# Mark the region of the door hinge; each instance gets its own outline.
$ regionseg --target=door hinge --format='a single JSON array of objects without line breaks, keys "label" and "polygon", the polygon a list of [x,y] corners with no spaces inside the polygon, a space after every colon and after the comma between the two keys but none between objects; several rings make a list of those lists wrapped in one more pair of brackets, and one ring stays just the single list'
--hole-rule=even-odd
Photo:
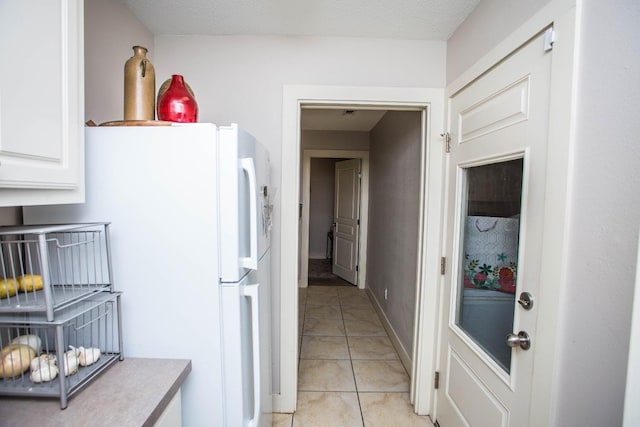
[{"label": "door hinge", "polygon": [[357,273],[359,270],[359,266],[356,266],[355,269]]},{"label": "door hinge", "polygon": [[444,138],[445,144],[445,151],[446,153],[450,153],[451,151],[451,138],[450,133],[446,132],[440,134],[441,137]]},{"label": "door hinge", "polygon": [[445,275],[446,269],[446,257],[441,257],[440,268],[441,275]]},{"label": "door hinge", "polygon": [[547,52],[553,49],[553,47],[555,40],[555,33],[553,27],[546,29],[544,36],[544,52]]},{"label": "door hinge", "polygon": [[434,389],[438,389],[439,387],[439,372],[437,371],[435,371],[434,380]]},{"label": "door hinge", "polygon": [[360,225],[360,219],[357,220],[357,225]]}]

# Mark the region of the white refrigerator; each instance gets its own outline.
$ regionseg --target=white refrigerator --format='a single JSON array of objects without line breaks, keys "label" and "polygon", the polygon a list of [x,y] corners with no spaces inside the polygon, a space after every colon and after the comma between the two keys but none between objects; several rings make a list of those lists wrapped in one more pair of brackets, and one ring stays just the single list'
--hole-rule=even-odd
[{"label": "white refrigerator", "polygon": [[268,151],[250,135],[237,127],[200,123],[144,127],[86,127],[86,204],[24,207],[24,224],[109,221],[115,290],[122,291],[123,352],[125,357],[192,359],[192,370],[182,386],[182,420],[185,427],[208,426],[271,426],[271,293],[269,280],[271,212]]}]

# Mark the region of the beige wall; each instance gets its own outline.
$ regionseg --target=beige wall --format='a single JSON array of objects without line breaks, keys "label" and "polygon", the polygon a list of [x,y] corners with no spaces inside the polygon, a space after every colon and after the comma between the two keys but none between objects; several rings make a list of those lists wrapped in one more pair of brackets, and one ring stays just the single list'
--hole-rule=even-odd
[{"label": "beige wall", "polygon": [[334,216],[335,170],[335,165],[336,159],[326,158],[312,158],[310,163],[311,167],[310,174],[309,239],[309,258],[314,259],[325,259],[327,250],[327,233],[330,231]]},{"label": "beige wall", "polygon": [[[367,264],[367,286],[374,294],[405,350],[411,355],[412,347],[416,288],[417,246],[419,215],[421,114],[422,113],[392,111],[386,114],[371,133],[370,156],[369,226],[368,233]],[[388,291],[388,299],[383,298],[385,287]]]},{"label": "beige wall", "polygon": [[637,0],[585,0],[583,4],[576,118],[576,141],[571,200],[567,269],[569,276],[564,288],[561,333],[558,345],[560,360],[557,388],[554,395],[555,409],[555,426],[585,425],[602,426],[620,426],[622,422],[635,272],[638,234],[640,223],[640,123],[637,112],[640,95],[639,73],[640,62],[640,4]]},{"label": "beige wall", "polygon": [[94,0],[85,0],[85,120],[92,120],[97,124],[107,121],[123,120],[124,86],[124,65],[127,59],[133,55],[132,46],[139,45],[146,47],[149,51],[148,56],[153,64],[154,52],[154,43],[153,36],[129,11],[125,6],[116,1]]},{"label": "beige wall", "polygon": [[21,208],[17,207],[6,207],[4,208],[0,208],[0,226],[13,225],[18,225],[22,223],[22,212]]},{"label": "beige wall", "polygon": [[447,56],[446,63],[448,84],[452,82],[499,43],[551,0],[522,0],[518,1],[496,0],[482,0],[471,14],[447,41]]},{"label": "beige wall", "polygon": [[308,149],[340,150],[369,151],[369,132],[361,131],[333,131],[311,130],[303,130],[301,133],[301,159],[302,157],[302,151]]}]

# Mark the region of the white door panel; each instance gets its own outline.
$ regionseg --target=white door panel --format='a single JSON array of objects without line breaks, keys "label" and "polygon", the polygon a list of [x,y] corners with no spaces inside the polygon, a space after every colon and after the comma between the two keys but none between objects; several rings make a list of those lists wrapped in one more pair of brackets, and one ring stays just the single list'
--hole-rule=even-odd
[{"label": "white door panel", "polygon": [[357,271],[359,220],[360,178],[360,159],[353,159],[344,161],[336,162],[335,169],[334,239],[333,248],[333,262],[332,269],[334,274],[353,284],[357,284]]},{"label": "white door panel", "polygon": [[[527,426],[533,369],[533,356],[536,349],[537,306],[539,298],[529,311],[516,302],[523,291],[537,297],[541,255],[547,147],[547,133],[551,53],[544,51],[542,33],[462,90],[450,98],[452,146],[448,161],[446,216],[451,219],[446,228],[446,259],[450,264],[445,279],[440,360],[441,385],[437,391],[436,418],[442,427],[463,426]],[[529,349],[507,346],[505,336],[514,333],[511,344],[516,344],[520,330],[529,333],[531,345]]]},{"label": "white door panel", "polygon": [[[508,411],[501,402],[494,398],[488,388],[476,374],[469,368],[469,364],[465,362],[461,356],[457,354],[450,347],[448,356],[449,374],[447,376],[446,391],[450,394],[455,409],[458,413],[462,422],[461,414],[466,414],[466,418],[475,421],[470,425],[481,427],[507,427]],[[466,399],[467,394],[476,395],[476,399]],[[470,424],[463,423],[453,425],[460,425],[465,426]]]}]

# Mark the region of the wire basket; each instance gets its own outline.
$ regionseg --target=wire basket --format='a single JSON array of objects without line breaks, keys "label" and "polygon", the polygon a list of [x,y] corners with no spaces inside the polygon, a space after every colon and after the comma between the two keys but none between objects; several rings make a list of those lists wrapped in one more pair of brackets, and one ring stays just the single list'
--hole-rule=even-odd
[{"label": "wire basket", "polygon": [[59,397],[62,410],[67,407],[68,399],[99,374],[118,360],[123,360],[122,347],[121,305],[119,292],[100,292],[56,312],[56,319],[50,322],[44,313],[40,314],[29,313],[0,315],[0,345],[2,349],[0,363],[0,396],[43,397]]},{"label": "wire basket", "polygon": [[109,233],[109,223],[93,223],[33,226],[0,227],[0,313],[46,313],[47,321],[53,321],[55,311],[60,310],[95,293],[108,290],[113,292],[111,267]]}]

